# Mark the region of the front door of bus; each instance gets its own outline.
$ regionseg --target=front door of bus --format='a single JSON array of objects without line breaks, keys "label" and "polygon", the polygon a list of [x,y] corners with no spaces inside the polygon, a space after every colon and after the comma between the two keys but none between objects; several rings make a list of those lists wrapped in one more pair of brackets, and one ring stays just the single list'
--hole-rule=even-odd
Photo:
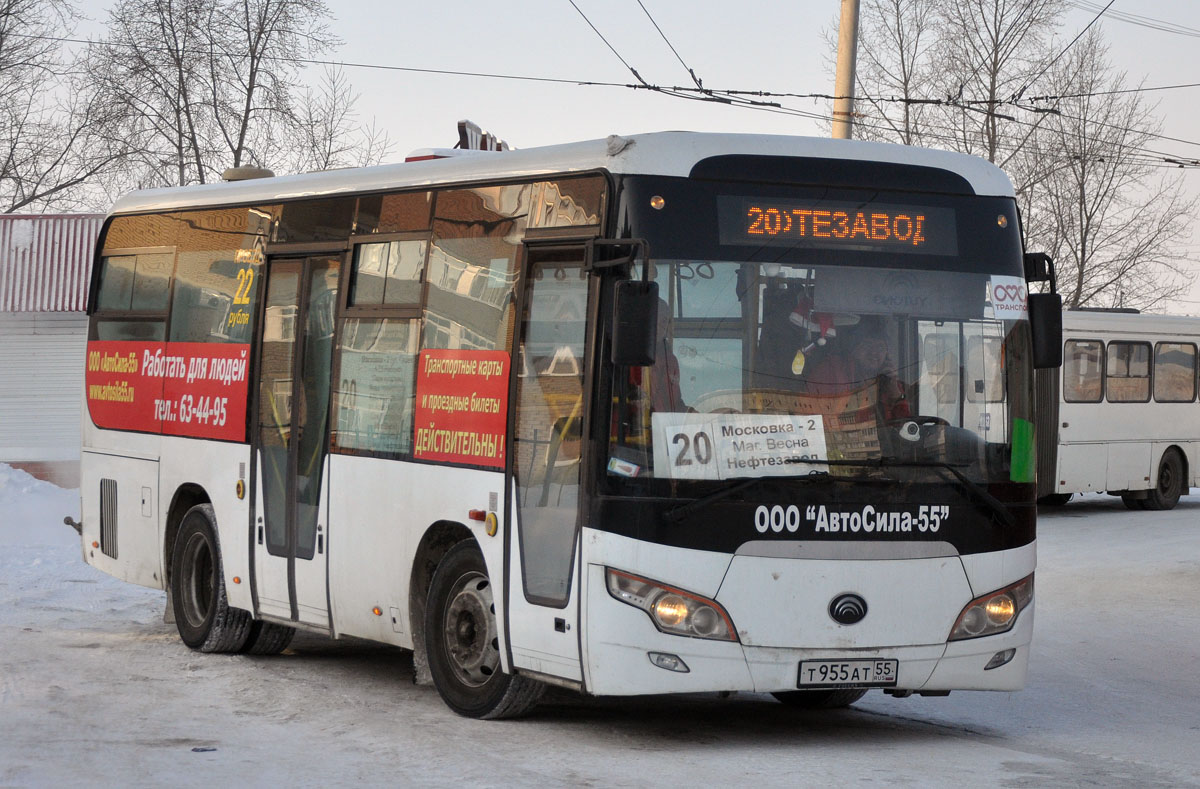
[{"label": "front door of bus", "polygon": [[510,642],[514,665],[541,673],[581,681],[579,618],[579,528],[581,437],[585,403],[583,391],[589,281],[583,265],[583,250],[579,247],[543,249],[529,248],[523,313],[514,356],[514,367],[517,372],[511,491],[515,493],[516,528],[508,531],[511,573],[507,592]]},{"label": "front door of bus", "polygon": [[332,343],[340,258],[321,256],[270,260],[261,350],[257,424],[258,480],[255,507],[255,587],[260,613],[328,628],[326,542],[327,499],[325,482]]}]

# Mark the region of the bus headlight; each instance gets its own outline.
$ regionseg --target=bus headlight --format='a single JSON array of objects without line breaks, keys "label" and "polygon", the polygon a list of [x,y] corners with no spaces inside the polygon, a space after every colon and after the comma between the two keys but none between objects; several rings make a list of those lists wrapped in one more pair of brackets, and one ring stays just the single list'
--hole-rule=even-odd
[{"label": "bus headlight", "polygon": [[963,609],[955,623],[949,636],[950,641],[967,639],[997,634],[1011,629],[1019,614],[1032,600],[1033,590],[1033,574],[1016,583],[973,600]]},{"label": "bus headlight", "polygon": [[712,600],[644,578],[606,567],[606,581],[610,595],[620,601],[645,611],[660,631],[671,634],[716,640],[737,641],[736,632],[728,615],[721,606]]}]

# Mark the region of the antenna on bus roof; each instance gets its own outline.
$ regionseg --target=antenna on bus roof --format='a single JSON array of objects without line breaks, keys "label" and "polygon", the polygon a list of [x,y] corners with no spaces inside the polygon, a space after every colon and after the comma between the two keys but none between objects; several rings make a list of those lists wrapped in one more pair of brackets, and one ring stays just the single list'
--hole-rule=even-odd
[{"label": "antenna on bus roof", "polygon": [[427,148],[414,150],[405,158],[405,162],[410,162],[474,154],[484,152],[498,152],[511,150],[510,146],[490,133],[483,131],[480,126],[469,120],[460,120],[458,124],[459,140],[452,149],[438,148]]}]

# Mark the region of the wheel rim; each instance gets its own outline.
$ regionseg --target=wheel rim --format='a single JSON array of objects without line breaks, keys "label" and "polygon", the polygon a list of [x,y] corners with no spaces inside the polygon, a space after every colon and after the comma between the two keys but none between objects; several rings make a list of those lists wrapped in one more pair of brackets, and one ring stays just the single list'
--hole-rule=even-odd
[{"label": "wheel rim", "polygon": [[189,625],[196,627],[201,626],[207,618],[211,609],[216,589],[216,567],[211,546],[204,534],[195,533],[190,536],[182,555],[181,577],[182,608]]},{"label": "wheel rim", "polygon": [[481,573],[472,572],[463,575],[455,585],[444,619],[443,636],[448,656],[456,674],[462,682],[472,687],[480,687],[498,672],[499,656],[491,587],[487,577]]},{"label": "wheel rim", "polygon": [[1164,462],[1160,470],[1158,491],[1161,496],[1168,497],[1173,495],[1175,480],[1174,471],[1170,462]]}]

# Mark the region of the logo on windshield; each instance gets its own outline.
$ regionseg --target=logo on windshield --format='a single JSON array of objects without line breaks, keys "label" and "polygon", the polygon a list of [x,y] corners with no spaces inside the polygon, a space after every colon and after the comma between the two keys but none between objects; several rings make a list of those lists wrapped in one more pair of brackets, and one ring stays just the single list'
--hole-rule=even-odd
[{"label": "logo on windshield", "polygon": [[832,619],[840,624],[851,625],[860,622],[867,614],[867,603],[863,598],[855,594],[842,594],[832,600],[829,607],[829,613]]}]

